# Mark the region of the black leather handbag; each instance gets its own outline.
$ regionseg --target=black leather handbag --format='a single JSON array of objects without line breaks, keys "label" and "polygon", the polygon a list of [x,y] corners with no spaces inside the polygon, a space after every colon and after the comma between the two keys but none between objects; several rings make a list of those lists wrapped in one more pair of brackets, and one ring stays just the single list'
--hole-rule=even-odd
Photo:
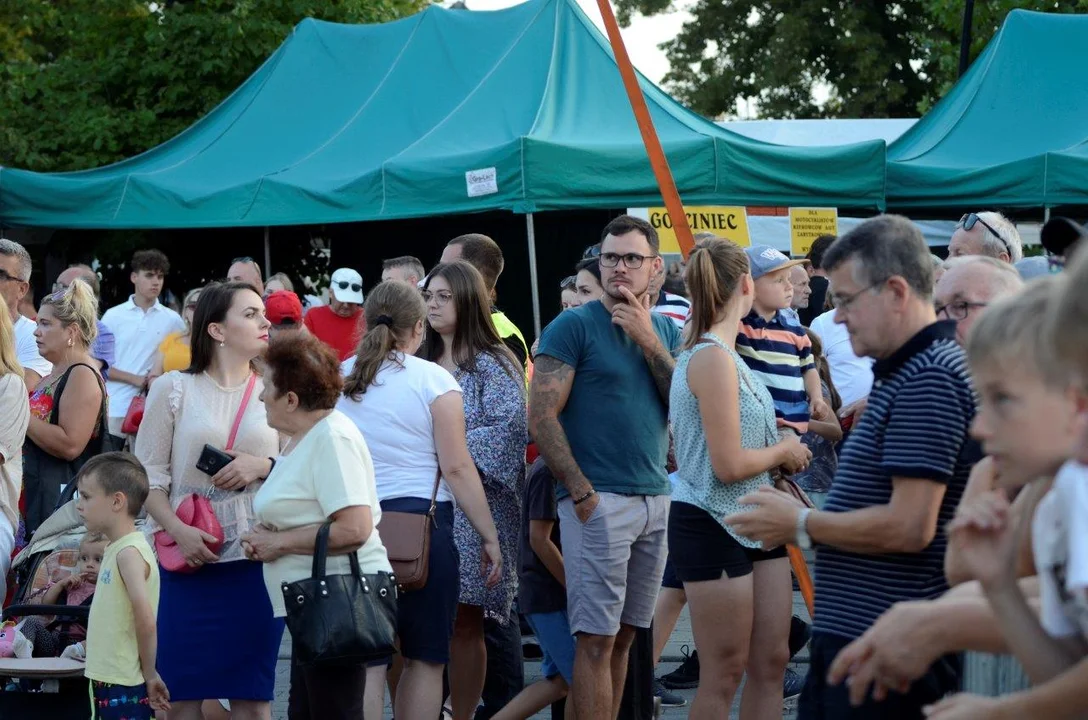
[{"label": "black leather handbag", "polygon": [[326,562],[331,521],[327,522],[318,531],[314,548],[312,577],[290,583],[282,583],[286,612],[286,624],[291,634],[295,661],[305,665],[339,665],[363,663],[392,656],[397,629],[397,584],[390,573],[362,574],[356,553],[348,554],[352,573],[344,575],[326,575]]}]

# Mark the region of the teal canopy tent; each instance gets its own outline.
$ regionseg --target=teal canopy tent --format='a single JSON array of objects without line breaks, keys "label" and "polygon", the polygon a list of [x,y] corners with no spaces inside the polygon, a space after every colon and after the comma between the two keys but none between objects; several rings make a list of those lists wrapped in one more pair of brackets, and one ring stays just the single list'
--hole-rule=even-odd
[{"label": "teal canopy tent", "polygon": [[[661,199],[608,43],[573,0],[533,0],[495,13],[431,8],[415,16],[383,25],[351,26],[308,20],[228,99],[181,135],[141,155],[105,168],[46,175],[0,167],[0,224],[79,228],[163,228],[292,225],[376,220],[500,210],[517,212],[654,205]],[[839,147],[792,148],[759,142],[731,133],[687,110],[643,78],[649,106],[684,201],[691,204],[810,205],[876,209],[883,205],[885,144],[880,140]]]},{"label": "teal canopy tent", "polygon": [[920,121],[888,147],[887,205],[893,209],[933,210],[990,207],[1023,208],[1088,205],[1088,84],[1084,76],[1083,47],[1088,35],[1088,16],[1044,13],[1015,10],[1008,15],[1002,27],[957,85]]}]

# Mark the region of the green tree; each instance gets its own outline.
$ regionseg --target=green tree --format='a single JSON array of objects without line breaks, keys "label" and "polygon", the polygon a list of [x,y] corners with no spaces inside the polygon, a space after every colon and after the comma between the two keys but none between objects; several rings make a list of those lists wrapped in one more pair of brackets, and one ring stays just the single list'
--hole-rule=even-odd
[{"label": "green tree", "polygon": [[[672,68],[664,79],[666,87],[691,108],[707,116],[735,115],[739,103],[748,103],[754,115],[765,117],[913,117],[929,108],[956,80],[963,7],[963,0],[901,0],[892,3],[873,0],[697,0],[690,9],[692,16],[675,39],[662,44]],[[994,0],[976,3],[972,55],[978,54],[1000,26],[1008,11],[1016,7],[1050,11],[1074,12],[1088,8],[1088,0]],[[617,0],[621,23],[628,22],[634,13],[652,15],[672,9],[671,0]]]},{"label": "green tree", "polygon": [[43,171],[64,171],[96,167],[136,155],[178,134],[228,96],[288,37],[295,24],[307,17],[347,23],[387,22],[421,10],[428,0],[199,0],[151,3],[132,0],[0,0],[0,165]]}]

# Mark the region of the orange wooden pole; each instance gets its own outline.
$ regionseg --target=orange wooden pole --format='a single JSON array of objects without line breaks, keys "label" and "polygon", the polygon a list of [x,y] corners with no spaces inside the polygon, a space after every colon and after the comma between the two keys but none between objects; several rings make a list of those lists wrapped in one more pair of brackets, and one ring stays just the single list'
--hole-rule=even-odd
[{"label": "orange wooden pole", "polygon": [[658,185],[684,258],[688,257],[694,246],[694,240],[667,160],[656,132],[634,70],[622,39],[617,21],[608,0],[597,0],[624,85],[630,102]]},{"label": "orange wooden pole", "polygon": [[[637,77],[623,41],[617,21],[608,0],[597,0],[608,37],[658,185],[684,258],[688,257],[694,246],[694,239],[667,160],[650,116],[644,96],[638,84]],[[814,587],[804,556],[799,548],[790,544],[788,550],[791,566],[810,614],[814,616]]]}]

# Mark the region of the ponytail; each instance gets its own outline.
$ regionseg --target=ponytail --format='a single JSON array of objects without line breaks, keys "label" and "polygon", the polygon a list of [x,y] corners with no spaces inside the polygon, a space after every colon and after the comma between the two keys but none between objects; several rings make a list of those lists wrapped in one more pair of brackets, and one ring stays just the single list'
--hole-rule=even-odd
[{"label": "ponytail", "polygon": [[696,345],[704,334],[709,331],[733,299],[741,279],[749,270],[747,256],[739,246],[729,241],[718,238],[709,238],[699,242],[689,257],[685,273],[685,281],[691,297],[691,308],[684,348],[690,348]]},{"label": "ponytail", "polygon": [[417,288],[404,282],[389,280],[381,283],[372,290],[367,297],[364,307],[367,331],[361,340],[355,354],[355,365],[345,380],[343,392],[344,396],[357,401],[375,381],[382,364],[387,360],[402,365],[398,356],[397,345],[411,336],[417,324],[424,318],[426,311],[422,298]]},{"label": "ponytail", "polygon": [[81,278],[75,278],[66,290],[53,293],[42,300],[42,306],[50,306],[59,322],[65,326],[76,325],[79,337],[84,346],[89,348],[97,335],[97,319],[98,301],[89,284]]}]

